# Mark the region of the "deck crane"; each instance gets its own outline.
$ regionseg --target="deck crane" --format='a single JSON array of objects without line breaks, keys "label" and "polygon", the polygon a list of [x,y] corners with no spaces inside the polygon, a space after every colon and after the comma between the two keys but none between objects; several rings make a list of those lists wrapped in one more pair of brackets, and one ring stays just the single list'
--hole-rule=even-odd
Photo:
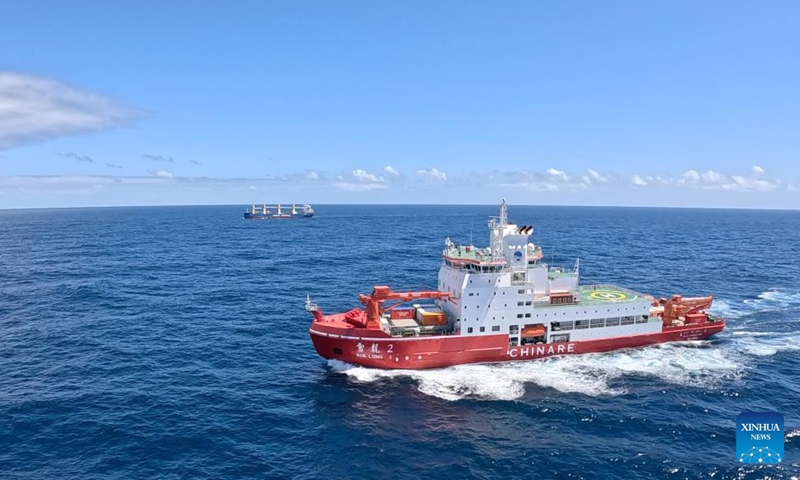
[{"label": "deck crane", "polygon": [[[380,317],[384,312],[389,311],[403,303],[418,299],[431,299],[450,300],[452,296],[451,292],[431,291],[403,292],[394,292],[387,286],[374,286],[372,295],[360,294],[358,298],[360,302],[365,305],[367,324],[367,328],[375,329],[379,328],[379,321]],[[388,307],[384,307],[385,301],[397,301]]]}]

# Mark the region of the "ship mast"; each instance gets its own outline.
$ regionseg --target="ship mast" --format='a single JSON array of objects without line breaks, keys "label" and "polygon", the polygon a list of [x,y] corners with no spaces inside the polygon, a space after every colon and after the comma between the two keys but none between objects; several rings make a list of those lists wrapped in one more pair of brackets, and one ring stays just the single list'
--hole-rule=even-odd
[{"label": "ship mast", "polygon": [[491,242],[492,254],[495,256],[503,256],[503,232],[508,224],[507,215],[507,205],[506,200],[504,197],[500,206],[500,213],[498,217],[492,217],[489,222],[489,228],[491,232]]}]

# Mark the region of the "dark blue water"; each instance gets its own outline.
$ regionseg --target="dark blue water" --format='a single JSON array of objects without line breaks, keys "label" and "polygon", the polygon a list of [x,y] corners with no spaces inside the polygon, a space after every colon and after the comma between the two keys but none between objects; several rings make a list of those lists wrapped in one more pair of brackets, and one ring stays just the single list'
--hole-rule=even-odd
[{"label": "dark blue water", "polygon": [[[444,236],[484,246],[488,240],[485,218],[497,210],[492,206],[319,206],[314,220],[287,222],[243,222],[240,207],[186,207],[0,211],[0,478],[462,478],[797,478],[800,466],[800,212],[538,207],[509,207],[512,222],[536,225],[535,242],[543,244],[551,262],[570,265],[580,255],[584,283],[609,282],[656,294],[716,295],[716,311],[729,317],[729,329],[712,341],[506,365],[475,365],[412,373],[383,372],[327,362],[317,357],[306,332],[311,318],[302,307],[307,292],[328,312],[355,307],[355,295],[383,282],[397,289],[434,288]],[[748,410],[782,412],[787,419],[786,462],[780,467],[742,467],[735,462],[735,416]]]}]

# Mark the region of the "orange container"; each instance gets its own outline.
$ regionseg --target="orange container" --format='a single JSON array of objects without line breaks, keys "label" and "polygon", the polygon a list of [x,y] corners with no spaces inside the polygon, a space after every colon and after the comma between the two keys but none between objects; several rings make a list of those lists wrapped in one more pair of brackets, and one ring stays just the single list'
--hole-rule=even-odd
[{"label": "orange container", "polygon": [[443,325],[447,323],[447,319],[445,313],[438,311],[440,312],[423,312],[420,314],[418,319],[422,325]]},{"label": "orange container", "polygon": [[706,323],[707,319],[707,313],[694,313],[685,315],[685,324],[702,324]]},{"label": "orange container", "polygon": [[400,307],[390,310],[390,319],[413,319],[415,316],[416,309],[412,307]]}]

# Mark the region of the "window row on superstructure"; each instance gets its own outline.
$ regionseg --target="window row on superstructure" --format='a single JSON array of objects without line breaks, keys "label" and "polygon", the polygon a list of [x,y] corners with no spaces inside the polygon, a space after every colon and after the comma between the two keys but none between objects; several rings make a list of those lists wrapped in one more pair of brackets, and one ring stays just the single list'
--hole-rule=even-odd
[{"label": "window row on superstructure", "polygon": [[591,328],[595,328],[630,325],[634,324],[647,323],[649,320],[649,315],[637,315],[633,316],[628,316],[594,319],[588,320],[566,321],[555,321],[550,324],[553,331],[560,331],[575,330]]},{"label": "window row on superstructure", "polygon": [[505,265],[480,265],[470,262],[457,263],[445,258],[444,263],[451,268],[473,273],[496,273],[501,272],[505,269]]},{"label": "window row on superstructure", "polygon": [[[650,319],[648,315],[637,315],[633,316],[613,317],[612,318],[584,320],[570,321],[555,321],[550,324],[550,327],[553,332],[558,331],[565,331],[595,328],[609,327],[648,323]],[[510,335],[515,335],[519,333],[520,325],[509,325],[508,329]],[[500,332],[500,325],[491,325],[491,332]],[[477,327],[479,332],[486,332],[486,326]],[[475,327],[467,327],[467,333],[473,333]],[[524,318],[530,318],[529,315]]]}]

